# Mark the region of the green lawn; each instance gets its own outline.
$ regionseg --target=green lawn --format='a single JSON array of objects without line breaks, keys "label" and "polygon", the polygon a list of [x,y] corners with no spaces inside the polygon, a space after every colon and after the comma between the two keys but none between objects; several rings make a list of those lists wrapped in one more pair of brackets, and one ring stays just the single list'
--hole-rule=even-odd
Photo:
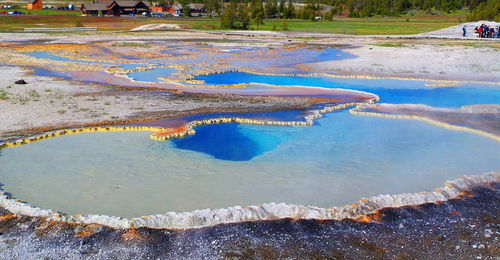
[{"label": "green lawn", "polygon": [[65,10],[45,9],[38,10],[18,9],[0,9],[0,13],[5,11],[6,12],[18,11],[31,15],[41,15],[62,16],[79,16],[81,15],[81,11],[77,10]]},{"label": "green lawn", "polygon": [[[29,10],[32,12],[37,12],[39,15],[28,15],[18,16],[0,15],[0,31],[4,31],[23,30],[24,28],[41,27],[74,27],[77,23],[86,26],[93,27],[97,27],[101,30],[128,30],[145,24],[154,23],[175,23],[180,24],[187,28],[203,30],[221,30],[218,19],[200,18],[166,18],[128,17],[88,17],[78,16],[80,12],[70,11],[46,10]],[[288,31],[299,32],[330,33],[356,35],[390,35],[413,34],[426,32],[440,29],[459,24],[460,22],[456,16],[427,16],[423,17],[406,16],[400,17],[358,18],[337,18],[333,21],[320,21],[288,20]],[[266,30],[270,31],[274,28],[281,30],[282,20],[265,20],[265,24],[258,27],[254,26],[250,29],[259,30]]]},{"label": "green lawn", "polygon": [[[377,34],[384,35],[395,35],[414,34],[432,31],[456,25],[461,22],[455,18],[443,19],[443,17],[430,18],[426,17],[422,18],[415,17],[409,18],[409,22],[406,17],[403,18],[343,18],[332,21],[316,21],[318,22],[299,20],[288,20],[288,31],[297,32],[333,33],[338,34],[363,35],[373,35]],[[180,23],[184,23],[195,29],[203,29],[207,30],[214,29],[219,29],[219,20],[194,20],[184,21],[180,20]],[[252,25],[252,29],[259,30],[272,30],[274,26],[277,30],[281,30],[282,20],[265,20],[265,24],[258,27]]]}]

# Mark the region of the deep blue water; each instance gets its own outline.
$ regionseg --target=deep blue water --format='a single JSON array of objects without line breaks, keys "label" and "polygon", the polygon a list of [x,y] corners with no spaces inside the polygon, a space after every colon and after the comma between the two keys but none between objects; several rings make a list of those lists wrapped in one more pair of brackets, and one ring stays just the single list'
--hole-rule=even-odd
[{"label": "deep blue water", "polygon": [[[339,206],[354,202],[362,198],[382,194],[393,194],[434,190],[447,180],[451,180],[463,175],[499,170],[500,143],[472,133],[452,131],[419,121],[350,115],[347,111],[337,111],[319,119],[320,124],[309,127],[290,127],[251,125],[216,125],[197,128],[199,137],[193,136],[180,143],[190,149],[179,148],[174,140],[163,142],[151,140],[148,132],[102,132],[67,135],[2,150],[0,174],[4,189],[18,198],[38,207],[55,209],[71,214],[89,213],[131,217],[175,211],[180,212],[198,209],[253,205],[271,202],[281,202],[326,207]],[[199,141],[204,145],[192,148]],[[240,157],[232,157],[231,153],[235,153]]]},{"label": "deep blue water", "polygon": [[172,139],[176,148],[200,152],[210,155],[217,159],[235,161],[247,161],[265,152],[274,150],[280,142],[280,139],[270,134],[266,133],[266,131],[262,132],[249,128],[243,128],[238,124],[223,124],[219,125],[209,125],[197,127],[195,135],[184,138],[176,139]]},{"label": "deep blue water", "polygon": [[273,75],[259,75],[247,73],[232,72],[203,76],[199,76],[195,79],[204,80],[208,84],[225,84],[248,83],[261,83],[277,85],[291,85],[348,89],[364,91],[378,95],[383,103],[404,104],[424,104],[437,107],[457,107],[474,104],[500,104],[500,89],[486,88],[479,88],[472,85],[468,85],[461,87],[450,87],[436,88],[426,87],[424,81],[383,80],[379,80],[337,79],[325,77],[272,76]]}]

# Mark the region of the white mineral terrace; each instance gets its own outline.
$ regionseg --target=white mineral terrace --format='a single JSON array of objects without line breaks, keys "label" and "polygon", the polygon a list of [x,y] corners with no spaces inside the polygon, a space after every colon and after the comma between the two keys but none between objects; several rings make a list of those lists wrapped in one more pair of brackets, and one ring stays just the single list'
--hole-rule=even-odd
[{"label": "white mineral terrace", "polygon": [[386,207],[397,207],[444,201],[455,198],[474,187],[481,186],[500,181],[500,172],[489,172],[477,175],[464,176],[456,180],[446,182],[444,186],[431,192],[425,192],[394,195],[381,195],[361,200],[359,202],[341,207],[325,208],[310,206],[279,203],[274,203],[252,206],[237,206],[221,209],[206,209],[180,213],[174,212],[128,219],[120,217],[101,215],[77,215],[67,216],[59,212],[48,209],[42,209],[10,198],[0,191],[0,206],[14,214],[36,217],[42,217],[48,220],[82,224],[100,224],[115,228],[132,228],[145,227],[163,229],[180,229],[204,227],[220,224],[250,221],[272,220],[285,218],[304,219],[338,220],[347,218],[355,219]]},{"label": "white mineral terrace", "polygon": [[93,127],[76,128],[50,132],[40,135],[18,139],[18,140],[4,142],[0,142],[0,148],[11,147],[26,144],[64,135],[92,132],[127,131],[146,131],[153,132],[150,136],[151,140],[164,141],[176,138],[182,138],[196,133],[197,132],[193,129],[198,126],[214,124],[233,123],[278,126],[309,126],[313,125],[315,119],[321,118],[323,114],[350,107],[360,107],[369,104],[373,104],[378,98],[376,95],[374,98],[365,102],[358,102],[339,104],[340,105],[327,106],[319,110],[309,110],[307,116],[304,117],[305,121],[283,121],[263,120],[233,117],[222,117],[199,120],[192,121],[187,124],[185,130],[169,134],[161,134],[169,130],[168,128],[149,126],[115,126]]}]

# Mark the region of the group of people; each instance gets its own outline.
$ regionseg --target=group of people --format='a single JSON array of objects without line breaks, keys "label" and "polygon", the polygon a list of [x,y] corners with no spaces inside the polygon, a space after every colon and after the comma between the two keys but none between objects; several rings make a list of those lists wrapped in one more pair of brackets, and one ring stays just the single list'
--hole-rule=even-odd
[{"label": "group of people", "polygon": [[[500,27],[499,25],[496,29],[494,26],[490,26],[485,24],[480,25],[482,26],[476,26],[474,29],[474,33],[477,34],[478,37],[483,38],[500,38]],[[464,28],[464,35],[462,36],[466,37],[466,33]]]}]

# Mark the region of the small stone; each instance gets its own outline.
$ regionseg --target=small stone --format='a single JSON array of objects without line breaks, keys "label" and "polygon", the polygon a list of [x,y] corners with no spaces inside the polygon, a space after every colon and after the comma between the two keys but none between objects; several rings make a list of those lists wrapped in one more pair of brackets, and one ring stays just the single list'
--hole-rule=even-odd
[{"label": "small stone", "polygon": [[485,237],[489,238],[490,237],[494,234],[493,233],[490,229],[486,229],[485,232]]},{"label": "small stone", "polygon": [[478,246],[478,249],[484,249],[485,247],[485,245],[481,244]]},{"label": "small stone", "polygon": [[459,250],[460,248],[460,246],[458,245],[454,247],[456,248],[454,249]]},{"label": "small stone", "polygon": [[15,81],[15,84],[27,84],[27,82],[22,79]]},{"label": "small stone", "polygon": [[74,230],[75,233],[78,233],[83,231],[83,227],[81,225],[77,225]]}]

